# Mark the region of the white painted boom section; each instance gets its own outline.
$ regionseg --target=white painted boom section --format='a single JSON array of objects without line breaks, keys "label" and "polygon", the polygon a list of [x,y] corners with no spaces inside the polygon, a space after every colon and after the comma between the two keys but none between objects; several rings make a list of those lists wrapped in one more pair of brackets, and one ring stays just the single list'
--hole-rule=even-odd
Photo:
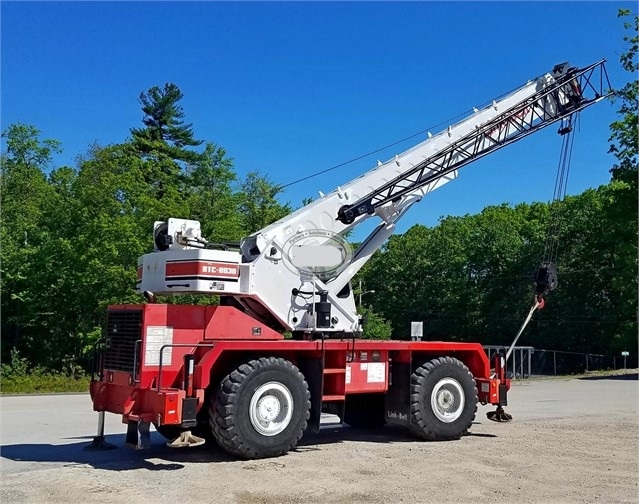
[{"label": "white painted boom section", "polygon": [[[341,206],[355,202],[395,178],[402,175],[418,164],[472,132],[476,128],[493,119],[500,114],[523,101],[554,80],[548,73],[535,81],[529,83],[502,99],[432,137],[411,148],[331,192],[291,214],[268,226],[247,238],[242,242],[242,251],[248,260],[254,259],[267,245],[282,244],[296,233],[311,229],[320,229],[336,233],[343,234],[358,225],[370,216],[366,215],[358,217],[352,224],[345,224],[335,219]],[[457,177],[456,171],[426,186],[417,189],[409,196],[404,198],[385,211],[375,212],[384,221],[388,223],[395,221],[393,217],[404,207]],[[552,115],[555,109],[549,102],[543,105]]]}]

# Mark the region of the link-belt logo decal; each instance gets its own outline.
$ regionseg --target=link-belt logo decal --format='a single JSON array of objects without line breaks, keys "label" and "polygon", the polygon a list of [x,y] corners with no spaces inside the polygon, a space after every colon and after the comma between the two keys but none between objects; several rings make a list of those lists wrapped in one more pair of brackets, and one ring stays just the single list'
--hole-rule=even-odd
[{"label": "link-belt logo decal", "polygon": [[283,262],[289,270],[306,275],[315,275],[322,279],[334,278],[349,264],[352,257],[352,248],[341,235],[326,230],[312,229],[296,234],[286,241],[282,249]]}]

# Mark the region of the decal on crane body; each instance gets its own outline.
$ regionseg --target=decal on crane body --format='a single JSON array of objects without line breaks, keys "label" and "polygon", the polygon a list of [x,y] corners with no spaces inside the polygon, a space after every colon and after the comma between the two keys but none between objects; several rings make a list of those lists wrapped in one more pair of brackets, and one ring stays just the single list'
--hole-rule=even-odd
[{"label": "decal on crane body", "polygon": [[186,260],[188,261],[167,261],[165,269],[165,274],[166,280],[181,279],[202,279],[206,280],[221,279],[233,281],[239,279],[239,264],[222,262],[200,261]]},{"label": "decal on crane body", "polygon": [[144,356],[144,366],[156,366],[160,364],[160,352],[163,351],[162,362],[165,365],[170,365],[172,360],[172,347],[165,347],[165,345],[173,345],[173,327],[167,326],[148,326],[146,329],[146,346]]}]

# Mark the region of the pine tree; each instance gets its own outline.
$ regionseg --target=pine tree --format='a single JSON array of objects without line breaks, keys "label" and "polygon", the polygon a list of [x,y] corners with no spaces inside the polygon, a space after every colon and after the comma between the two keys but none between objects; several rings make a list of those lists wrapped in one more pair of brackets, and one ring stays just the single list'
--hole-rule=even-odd
[{"label": "pine tree", "polygon": [[142,106],[144,128],[134,128],[130,129],[132,136],[131,146],[137,154],[145,163],[143,171],[145,182],[152,187],[156,198],[160,200],[173,190],[181,191],[188,184],[186,174],[189,168],[202,160],[203,154],[188,148],[199,146],[203,142],[195,139],[191,124],[184,124],[184,111],[178,103],[184,96],[176,84],[166,83],[162,89],[156,86],[140,94],[139,101]]},{"label": "pine tree", "polygon": [[191,124],[184,124],[184,112],[178,102],[184,97],[178,86],[172,83],[167,83],[161,90],[157,85],[140,94],[139,101],[142,106],[144,128],[132,128],[133,144],[141,155],[149,157],[165,157],[177,162],[181,161],[189,163],[197,162],[201,154],[187,148],[202,145],[202,141],[195,139]]}]

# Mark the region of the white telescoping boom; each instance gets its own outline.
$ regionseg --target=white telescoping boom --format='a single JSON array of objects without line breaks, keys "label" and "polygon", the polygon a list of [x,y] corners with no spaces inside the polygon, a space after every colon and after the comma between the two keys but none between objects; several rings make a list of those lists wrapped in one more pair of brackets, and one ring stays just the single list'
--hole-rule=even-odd
[{"label": "white telescoping boom", "polygon": [[[201,236],[199,222],[181,219],[170,219],[165,223],[156,223],[155,234],[156,251],[140,257],[138,265],[138,290],[157,294],[204,293],[221,295],[223,302],[230,303],[274,328],[309,337],[354,334],[362,330],[349,281],[394,231],[398,221],[410,207],[424,196],[456,177],[459,168],[547,126],[562,120],[604,98],[610,87],[603,60],[580,69],[563,64],[499,99],[461,121],[387,161],[241,241],[240,251],[214,249]],[[373,215],[381,221],[353,254],[340,237]]]}]

